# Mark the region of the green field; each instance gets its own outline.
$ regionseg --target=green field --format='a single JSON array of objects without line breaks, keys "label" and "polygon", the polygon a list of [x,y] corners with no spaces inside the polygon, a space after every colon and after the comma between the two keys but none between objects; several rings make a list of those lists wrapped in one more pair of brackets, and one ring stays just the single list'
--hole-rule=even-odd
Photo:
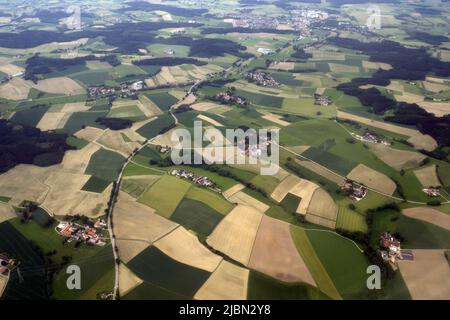
[{"label": "green field", "polygon": [[119,154],[115,152],[103,149],[100,149],[92,155],[88,166],[85,173],[107,181],[111,182],[115,180],[119,173],[120,169],[125,161],[125,158]]},{"label": "green field", "polygon": [[205,237],[209,235],[220,222],[224,216],[218,212],[210,207],[199,201],[190,199],[183,199],[171,216],[170,218],[171,220],[180,224],[189,230],[192,230],[197,233]]},{"label": "green field", "polygon": [[167,92],[163,91],[159,91],[161,92],[154,92],[146,93],[145,96],[147,97],[153,102],[162,110],[167,111],[174,104],[179,100]]},{"label": "green field", "polygon": [[[44,259],[40,253],[36,251],[27,239],[8,222],[4,222],[0,224],[0,252],[6,252],[14,258],[21,262],[22,275],[24,282],[19,282],[19,277],[16,270],[12,273],[7,287],[1,299],[18,300],[40,300],[47,299],[48,295],[45,288],[45,278]],[[26,272],[27,269],[31,271]]]},{"label": "green field", "polygon": [[315,252],[309,239],[304,229],[299,227],[293,226],[291,225],[290,229],[292,238],[296,246],[299,253],[302,257],[311,273],[319,289],[328,296],[333,299],[341,299],[341,295],[340,295],[323,265]]},{"label": "green field", "polygon": [[355,231],[366,232],[369,230],[365,221],[365,216],[357,212],[352,210],[346,206],[341,206],[340,205],[336,223],[336,228],[339,228],[351,231]]},{"label": "green field", "polygon": [[280,203],[280,205],[286,212],[294,214],[296,212],[301,200],[301,198],[297,196],[290,193],[288,193],[285,197]]},{"label": "green field", "polygon": [[170,114],[164,114],[159,116],[158,117],[158,118],[146,124],[137,130],[138,133],[144,137],[148,139],[150,139],[156,136],[161,133],[161,131],[174,125],[175,123],[174,119],[173,118]]},{"label": "green field", "polygon": [[235,95],[241,97],[245,98],[249,103],[256,105],[269,107],[276,108],[281,108],[281,107],[283,103],[283,98],[277,97],[275,96],[256,93],[251,92],[238,89],[235,91]]},{"label": "green field", "polygon": [[189,189],[186,195],[186,198],[199,201],[210,207],[223,215],[225,215],[231,211],[234,206],[229,202],[221,195],[207,189],[198,187],[193,187]]},{"label": "green field", "polygon": [[162,172],[152,168],[148,167],[144,167],[133,163],[129,163],[126,167],[123,174],[125,176],[132,176],[153,175],[160,175],[164,174],[164,171]]},{"label": "green field", "polygon": [[107,116],[109,117],[116,118],[122,118],[129,119],[133,121],[139,121],[144,120],[147,118],[146,117],[142,111],[135,105],[130,105],[128,106],[123,106],[111,109]]},{"label": "green field", "polygon": [[367,277],[366,270],[368,263],[366,258],[351,241],[331,232],[323,231],[306,230],[307,235],[315,251],[340,294],[345,299],[359,299],[365,297],[367,293],[366,282]]},{"label": "green field", "polygon": [[101,193],[110,185],[111,181],[109,181],[99,178],[95,176],[91,176],[84,186],[83,185],[82,190],[91,192],[100,193]]},{"label": "green field", "polygon": [[304,284],[287,284],[255,271],[251,271],[249,276],[248,285],[248,291],[247,298],[250,300],[306,300],[327,299],[327,297],[314,287]]},{"label": "green field", "polygon": [[101,117],[105,117],[108,112],[106,111],[89,111],[85,112],[76,112],[71,115],[64,127],[62,131],[72,134],[78,131],[87,126],[102,128],[105,128],[98,123],[94,121]]},{"label": "green field", "polygon": [[66,143],[71,146],[74,147],[79,150],[80,149],[84,148],[89,142],[83,139],[78,138],[74,136],[70,136],[66,139]]},{"label": "green field", "polygon": [[169,218],[175,210],[182,199],[191,186],[189,182],[183,180],[169,175],[165,175],[160,179],[138,199],[138,201],[149,206],[157,211],[157,213],[167,218]]},{"label": "green field", "polygon": [[160,176],[148,176],[144,178],[146,179],[138,178],[134,178],[123,179],[121,183],[121,190],[122,190],[131,195],[132,197],[137,198],[148,188],[154,183],[156,182],[159,177]]},{"label": "green field", "polygon": [[130,261],[127,265],[136,275],[146,282],[164,289],[171,292],[188,297],[192,297],[208,278],[210,273],[178,262],[163,253],[155,247],[151,246],[143,251],[137,256]]},{"label": "green field", "polygon": [[18,111],[14,114],[10,120],[13,122],[20,124],[35,127],[47,111],[48,110],[48,106],[41,106],[37,105],[37,106],[27,109]]}]

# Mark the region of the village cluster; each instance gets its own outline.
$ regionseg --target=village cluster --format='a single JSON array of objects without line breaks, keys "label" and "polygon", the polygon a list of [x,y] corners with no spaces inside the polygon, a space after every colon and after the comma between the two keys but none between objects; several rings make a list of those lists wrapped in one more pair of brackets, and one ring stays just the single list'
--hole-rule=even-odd
[{"label": "village cluster", "polygon": [[63,221],[58,224],[55,229],[58,234],[66,238],[66,241],[69,243],[73,241],[82,242],[92,245],[103,246],[107,243],[103,240],[102,232],[108,227],[105,221],[101,219],[97,219],[92,225],[86,223],[82,225],[72,222]]},{"label": "village cluster", "polygon": [[314,104],[316,105],[327,106],[333,103],[331,97],[325,95],[315,94],[314,95],[314,100],[315,98]]},{"label": "village cluster", "polygon": [[88,93],[90,98],[110,97],[117,98],[115,97],[126,98],[130,98],[136,96],[136,92],[146,89],[146,85],[145,85],[144,81],[137,81],[130,84],[126,83],[121,84],[118,88],[111,87],[105,86],[92,86],[88,88]]},{"label": "village cluster", "polygon": [[216,184],[207,177],[205,176],[200,176],[196,175],[192,172],[191,171],[174,169],[174,170],[170,171],[169,174],[180,178],[192,181],[196,184],[210,189],[215,192],[220,193],[222,192],[222,190],[216,186]]},{"label": "village cluster", "polygon": [[228,91],[219,93],[214,96],[213,96],[212,100],[217,101],[218,101],[225,104],[243,106],[247,105],[247,103],[246,99],[241,97],[235,96],[233,92],[229,90]]},{"label": "village cluster", "polygon": [[253,82],[257,84],[258,85],[268,87],[276,87],[280,85],[270,74],[264,72],[258,71],[254,71],[256,72],[249,72],[246,74],[246,78],[249,82]]},{"label": "village cluster", "polygon": [[351,134],[354,138],[363,142],[373,143],[377,143],[382,144],[388,146],[392,144],[390,142],[386,140],[381,138],[375,134],[368,131],[363,134],[364,135],[359,135],[352,132],[351,133]]}]

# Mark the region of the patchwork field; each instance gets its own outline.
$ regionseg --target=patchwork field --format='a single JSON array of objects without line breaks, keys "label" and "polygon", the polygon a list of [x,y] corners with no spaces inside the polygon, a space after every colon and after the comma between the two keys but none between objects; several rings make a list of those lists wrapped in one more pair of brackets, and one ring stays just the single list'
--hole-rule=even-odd
[{"label": "patchwork field", "polygon": [[429,187],[431,186],[436,187],[441,185],[437,173],[436,165],[429,165],[431,166],[424,167],[420,169],[414,170],[414,173],[424,188],[425,187]]},{"label": "patchwork field", "polygon": [[429,207],[416,207],[414,208],[408,208],[402,210],[403,215],[414,219],[418,219],[435,225],[450,231],[450,215],[444,213]]},{"label": "patchwork field", "polygon": [[358,182],[368,187],[383,193],[390,195],[392,195],[396,189],[396,184],[389,177],[366,166],[362,164],[360,164],[352,170],[347,176],[347,178]]},{"label": "patchwork field", "polygon": [[369,144],[370,150],[383,162],[397,170],[413,168],[417,166],[427,157],[421,153],[403,150],[400,150],[388,147],[381,144]]},{"label": "patchwork field", "polygon": [[178,226],[172,222],[157,215],[153,209],[146,206],[135,201],[136,200],[124,192],[120,192],[115,208],[113,221],[115,233],[118,240],[119,255],[122,261],[127,262],[134,258],[140,252],[147,247],[154,241],[167,234]]},{"label": "patchwork field", "polygon": [[[150,187],[138,200],[140,202],[147,205],[152,208],[155,209],[158,214],[166,218],[170,218],[170,217],[191,186],[190,183],[175,177],[167,175],[165,175]],[[169,190],[172,192],[167,192]]]},{"label": "patchwork field", "polygon": [[258,211],[252,207],[238,205],[226,216],[207,239],[207,243],[215,249],[222,252],[233,259],[245,265],[248,264],[258,229],[263,215]]},{"label": "patchwork field", "polygon": [[331,196],[327,192],[321,188],[317,188],[314,192],[310,201],[309,205],[307,209],[306,220],[319,225],[326,226],[334,230],[336,223],[338,211],[338,207]]},{"label": "patchwork field", "polygon": [[302,258],[299,254],[290,234],[289,224],[266,216],[263,216],[258,230],[248,266],[259,271],[285,282],[300,282],[307,283],[314,286],[316,285],[311,274]]},{"label": "patchwork field", "polygon": [[213,253],[200,243],[196,236],[180,226],[175,229],[154,243],[154,246],[173,259],[181,263],[200,269],[210,272],[214,271],[222,260],[222,257]]},{"label": "patchwork field", "polygon": [[450,279],[450,270],[449,265],[443,250],[422,250],[416,249],[413,250],[414,260],[410,261],[407,260],[399,261],[399,268],[408,289],[413,299],[422,300],[450,300],[450,282],[446,280]]},{"label": "patchwork field", "polygon": [[250,206],[263,213],[269,209],[269,206],[249,195],[242,191],[238,191],[228,198],[228,201],[239,205]]},{"label": "patchwork field", "polygon": [[218,267],[201,288],[197,292],[194,297],[195,299],[202,300],[247,300],[247,290],[248,286],[249,270],[232,264],[223,259]]}]

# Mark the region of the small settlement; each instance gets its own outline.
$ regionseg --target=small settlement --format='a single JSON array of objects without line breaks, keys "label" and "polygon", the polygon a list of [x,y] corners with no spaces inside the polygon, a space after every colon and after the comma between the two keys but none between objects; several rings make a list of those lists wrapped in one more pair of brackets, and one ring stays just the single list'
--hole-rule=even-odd
[{"label": "small settlement", "polygon": [[345,179],[343,185],[341,186],[341,190],[352,199],[356,201],[359,201],[364,198],[367,193],[367,189],[364,185],[360,185],[349,179]]},{"label": "small settlement", "polygon": [[372,143],[377,143],[382,144],[388,146],[392,144],[388,141],[380,137],[374,133],[367,131],[362,135],[359,135],[352,132],[351,133],[352,137],[363,142]]},{"label": "small settlement", "polygon": [[401,242],[389,233],[384,231],[380,238],[380,248],[381,248],[380,252],[381,256],[385,261],[389,263],[394,270],[397,268],[397,260],[413,260],[414,258],[411,250],[407,250],[401,249]]},{"label": "small settlement", "polygon": [[266,87],[276,87],[280,85],[270,74],[264,72],[258,71],[254,71],[256,72],[249,72],[246,74],[246,78],[249,82],[253,82],[257,84],[258,85]]},{"label": "small settlement", "polygon": [[234,95],[232,91],[228,90],[230,91],[222,92],[221,92],[215,95],[211,100],[218,101],[225,104],[232,105],[244,106],[248,104],[245,98],[239,97]]},{"label": "small settlement", "polygon": [[0,298],[1,298],[5,290],[9,280],[9,276],[11,272],[17,265],[17,261],[11,258],[5,253],[0,253]]},{"label": "small settlement", "polygon": [[199,176],[194,174],[193,172],[185,170],[179,170],[175,169],[171,171],[170,170],[169,174],[176,177],[192,181],[196,184],[209,189],[215,192],[220,193],[223,191],[219,188],[218,188],[216,184],[207,177],[205,176]]},{"label": "small settlement", "polygon": [[327,106],[333,103],[331,97],[325,95],[315,94],[314,95],[314,100],[315,98],[314,104],[316,105]]},{"label": "small settlement", "polygon": [[107,225],[104,220],[99,219],[92,224],[88,224],[86,223],[82,225],[72,222],[63,221],[58,224],[55,229],[58,234],[66,238],[66,241],[69,243],[73,241],[83,242],[90,245],[104,246],[106,244],[104,240],[103,242],[102,232],[106,229]]},{"label": "small settlement", "polygon": [[438,187],[430,186],[426,188],[423,188],[422,191],[428,195],[430,197],[438,197],[442,194],[440,194],[440,188]]}]

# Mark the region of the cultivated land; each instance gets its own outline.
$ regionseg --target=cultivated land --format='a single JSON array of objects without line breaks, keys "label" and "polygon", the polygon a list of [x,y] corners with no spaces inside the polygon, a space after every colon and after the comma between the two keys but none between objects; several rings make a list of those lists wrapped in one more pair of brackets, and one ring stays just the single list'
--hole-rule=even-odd
[{"label": "cultivated land", "polygon": [[417,207],[415,208],[411,208],[403,209],[402,212],[404,215],[408,217],[425,221],[450,231],[450,215],[444,213],[429,207]]},{"label": "cultivated land", "polygon": [[242,205],[238,205],[226,216],[216,228],[212,234],[208,237],[207,242],[210,246],[242,264],[247,265],[249,261],[256,236],[263,214],[254,208]]},{"label": "cultivated land", "polygon": [[414,260],[410,261],[405,260],[399,262],[400,271],[404,280],[413,299],[424,300],[450,300],[450,282],[448,280],[450,276],[450,269],[443,250],[422,250],[416,249],[413,250]]},{"label": "cultivated land", "polygon": [[222,261],[214,272],[196,294],[193,298],[200,300],[245,300],[247,297],[249,270],[230,263],[223,259]]},{"label": "cultivated land", "polygon": [[395,184],[389,177],[366,166],[361,164],[360,164],[350,172],[347,176],[347,178],[351,179],[378,191],[389,195],[393,194],[396,188]]},{"label": "cultivated land", "polygon": [[371,120],[360,116],[341,111],[338,111],[337,117],[343,119],[355,121],[370,126],[378,128],[395,133],[411,137],[407,140],[412,144],[418,149],[424,149],[430,151],[434,150],[437,146],[436,142],[431,136],[421,134],[418,130],[403,127],[396,125],[375,120]]},{"label": "cultivated land", "polygon": [[289,229],[289,224],[266,216],[264,216],[261,221],[248,265],[251,268],[259,271],[285,282],[300,282],[307,283],[311,285],[316,285],[305,263],[299,254],[291,237]]},{"label": "cultivated land", "polygon": [[440,186],[441,184],[437,175],[437,172],[436,165],[432,165],[430,166],[424,167],[420,169],[414,170],[414,173],[422,185],[422,186],[427,187],[433,186],[434,187]]},{"label": "cultivated land", "polygon": [[[23,281],[15,273],[1,296],[6,299],[100,299],[100,293],[113,294],[112,299],[373,299],[448,298],[448,264],[442,251],[449,249],[449,208],[450,181],[448,119],[450,98],[448,20],[440,3],[431,1],[417,5],[404,0],[380,4],[386,26],[369,31],[362,27],[367,19],[366,4],[343,5],[342,1],[301,4],[260,1],[231,1],[213,6],[176,0],[162,3],[113,1],[108,5],[78,0],[83,9],[83,29],[67,31],[61,8],[45,0],[22,17],[15,6],[5,2],[2,7],[0,43],[0,250],[19,260]],[[280,154],[277,175],[262,175],[265,160],[256,164],[172,165],[169,153],[157,146],[173,147],[172,133],[181,127],[194,134],[194,121],[203,121],[203,129],[216,128],[223,136],[226,129],[279,129]],[[373,263],[366,242],[377,253],[380,233],[387,231],[400,236],[402,248],[413,249],[417,259],[403,262],[392,278],[383,280],[383,289],[375,294],[366,290],[367,266]],[[87,217],[102,218],[111,223],[104,248],[71,242],[63,245],[53,226],[77,214],[82,224]],[[63,264],[64,256],[83,267],[82,290],[66,291],[66,273],[57,271],[50,283],[44,271]],[[174,169],[184,169],[209,178],[224,192],[215,192],[192,181],[167,174]],[[340,188],[346,176],[372,188],[361,201],[352,200]],[[27,224],[15,213],[26,199],[40,206]],[[358,140],[354,134],[363,135],[368,131],[391,145]],[[423,187],[440,186],[441,198],[431,198],[422,191]],[[385,209],[381,206],[396,202],[401,210]],[[367,210],[379,208],[368,225]],[[44,228],[48,213],[55,221],[51,227]],[[226,151],[235,150],[232,141],[227,141]],[[211,159],[211,149],[205,149],[204,158]],[[0,295],[6,282],[0,278]],[[232,12],[234,19],[221,19]]]}]

